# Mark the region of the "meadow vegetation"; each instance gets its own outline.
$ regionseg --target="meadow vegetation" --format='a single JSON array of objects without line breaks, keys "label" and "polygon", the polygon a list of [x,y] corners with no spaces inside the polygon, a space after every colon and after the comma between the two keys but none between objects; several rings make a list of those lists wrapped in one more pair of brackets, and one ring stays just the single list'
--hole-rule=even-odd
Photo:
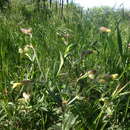
[{"label": "meadow vegetation", "polygon": [[121,8],[117,10],[108,7],[96,8],[84,10],[72,3],[65,4],[51,1],[36,1],[12,0],[12,3],[5,2],[0,5],[0,89],[0,129],[4,130],[86,130],[126,130],[130,129],[130,43],[130,12]]}]

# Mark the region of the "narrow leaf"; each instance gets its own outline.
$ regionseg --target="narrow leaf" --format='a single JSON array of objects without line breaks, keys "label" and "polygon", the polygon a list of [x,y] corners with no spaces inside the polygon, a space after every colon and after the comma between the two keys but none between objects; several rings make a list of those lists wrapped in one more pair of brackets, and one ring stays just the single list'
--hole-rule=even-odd
[{"label": "narrow leaf", "polygon": [[123,54],[122,43],[121,32],[120,34],[119,23],[117,26],[117,40],[118,44],[119,52],[122,57]]},{"label": "narrow leaf", "polygon": [[61,52],[60,53],[60,64],[59,69],[57,73],[57,77],[58,76],[64,63],[64,59]]}]

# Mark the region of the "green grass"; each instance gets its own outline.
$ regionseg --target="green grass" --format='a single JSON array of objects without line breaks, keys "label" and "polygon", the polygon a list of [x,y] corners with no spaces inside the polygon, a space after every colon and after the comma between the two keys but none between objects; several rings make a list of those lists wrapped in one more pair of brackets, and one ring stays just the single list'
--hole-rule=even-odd
[{"label": "green grass", "polygon": [[[26,130],[37,129],[42,130],[46,129],[51,130],[111,130],[118,129],[125,130],[130,129],[129,113],[130,111],[130,90],[129,86],[130,56],[130,51],[128,47],[130,40],[129,12],[121,9],[116,11],[109,8],[99,8],[89,9],[85,11],[81,8],[71,4],[64,6],[63,15],[61,12],[61,8],[54,8],[56,7],[55,3],[52,4],[52,8],[47,8],[46,10],[42,8],[38,11],[35,4],[23,2],[19,1],[13,1],[11,9],[0,13],[0,94],[0,129],[9,129]],[[25,34],[20,31],[21,28],[32,28],[32,36]],[[98,29],[103,26],[109,28],[112,32],[103,32]],[[27,95],[24,96],[23,92],[30,95],[29,100]],[[19,53],[20,48],[25,53]],[[118,74],[118,77],[114,78],[114,74]]]}]

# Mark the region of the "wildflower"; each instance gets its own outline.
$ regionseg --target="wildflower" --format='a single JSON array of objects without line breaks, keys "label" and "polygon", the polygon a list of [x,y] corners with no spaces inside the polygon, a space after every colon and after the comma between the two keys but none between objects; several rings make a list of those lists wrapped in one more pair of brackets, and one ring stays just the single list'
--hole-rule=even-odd
[{"label": "wildflower", "polygon": [[23,85],[23,84],[19,82],[20,83],[13,83],[12,89],[13,87],[13,89],[22,85]]},{"label": "wildflower", "polygon": [[103,26],[98,29],[102,32],[111,32],[111,30],[106,27]]},{"label": "wildflower", "polygon": [[30,94],[28,94],[25,92],[23,92],[22,95],[23,97],[18,99],[18,102],[24,104],[22,103],[27,103],[30,99]]},{"label": "wildflower", "polygon": [[119,75],[117,74],[111,74],[111,76],[112,80],[113,80],[117,79]]},{"label": "wildflower", "polygon": [[24,52],[22,48],[19,48],[18,52],[21,54],[25,53]]},{"label": "wildflower", "polygon": [[27,102],[30,98],[30,94],[28,94],[25,92],[23,92],[23,97]]},{"label": "wildflower", "polygon": [[85,75],[80,75],[80,76],[77,80],[77,82],[82,79],[86,79],[84,78],[89,77],[90,79],[94,79],[95,78],[96,70],[89,70],[89,71],[84,74]]},{"label": "wildflower", "polygon": [[62,103],[63,104],[65,105],[69,103],[68,102],[67,100],[63,100]]},{"label": "wildflower", "polygon": [[87,73],[87,74],[90,79],[94,79],[95,78],[96,70],[89,70]]},{"label": "wildflower", "polygon": [[119,74],[113,74],[109,75],[105,75],[103,78],[107,80],[112,80],[117,79],[118,75]]},{"label": "wildflower", "polygon": [[23,80],[23,81],[15,83],[14,82],[12,87],[13,89],[19,87],[23,85],[31,85],[32,83],[32,81],[30,80]]},{"label": "wildflower", "polygon": [[22,49],[23,48],[19,48],[19,52],[20,54],[27,53],[31,47],[32,48],[34,47],[31,45],[27,45]]},{"label": "wildflower", "polygon": [[107,74],[103,76],[102,75],[100,80],[99,78],[99,82],[101,83],[104,83],[109,81],[114,80],[118,78],[118,74]]},{"label": "wildflower", "polygon": [[96,70],[90,70],[86,73],[91,74],[96,74]]},{"label": "wildflower", "polygon": [[25,34],[28,35],[32,35],[32,28],[27,28],[29,29],[25,28],[21,28],[20,31]]}]

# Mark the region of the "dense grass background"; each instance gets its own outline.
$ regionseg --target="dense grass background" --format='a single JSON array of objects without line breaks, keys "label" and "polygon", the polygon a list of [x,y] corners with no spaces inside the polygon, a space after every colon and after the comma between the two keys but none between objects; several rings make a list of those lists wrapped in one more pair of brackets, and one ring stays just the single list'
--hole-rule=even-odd
[{"label": "dense grass background", "polygon": [[[130,15],[129,11],[122,9],[116,10],[106,7],[84,10],[71,3],[67,5],[60,5],[56,2],[50,4],[47,1],[39,4],[36,2],[17,0],[18,1],[13,0],[10,4],[6,3],[2,4],[0,16],[0,97],[0,129],[4,129],[41,130],[47,129],[52,130],[112,130],[116,129],[125,130],[130,129],[130,87],[129,83],[130,72],[130,52],[129,48],[130,36]],[[31,28],[32,32],[28,34],[21,33],[21,28]],[[103,26],[109,28],[112,32],[102,32],[99,28]]]}]

